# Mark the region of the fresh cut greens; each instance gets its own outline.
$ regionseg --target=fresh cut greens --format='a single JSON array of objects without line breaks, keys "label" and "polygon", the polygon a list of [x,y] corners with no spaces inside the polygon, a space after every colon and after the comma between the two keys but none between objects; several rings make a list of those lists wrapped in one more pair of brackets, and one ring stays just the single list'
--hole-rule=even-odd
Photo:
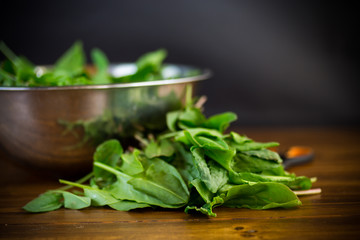
[{"label": "fresh cut greens", "polygon": [[66,186],[61,189],[47,191],[24,206],[25,210],[31,212],[43,212],[55,210],[62,207],[73,209],[80,209],[92,206],[94,207],[107,206],[114,209],[124,211],[141,208],[182,208],[187,213],[197,211],[210,216],[216,216],[213,209],[219,206],[238,208],[263,209],[278,208],[290,208],[300,206],[301,202],[294,191],[311,189],[313,180],[303,176],[297,176],[284,170],[281,158],[278,153],[269,149],[280,145],[275,142],[257,142],[245,136],[232,131],[226,132],[231,122],[235,121],[237,117],[234,113],[228,112],[220,114],[207,118],[191,97],[191,89],[188,88],[186,104],[181,110],[168,112],[166,120],[168,129],[160,134],[152,134],[148,136],[136,135],[139,144],[124,149],[119,140],[111,139],[100,144],[94,153],[93,170],[88,176],[76,182],[60,180]]},{"label": "fresh cut greens", "polygon": [[25,57],[16,55],[6,46],[4,42],[0,42],[0,51],[7,59],[0,63],[0,86],[9,87],[31,87],[54,86],[89,85],[94,84],[105,84],[129,82],[149,81],[165,79],[161,72],[163,66],[163,62],[167,55],[167,50],[161,49],[147,53],[140,57],[136,62],[136,71],[132,74],[119,77],[114,77],[108,72],[109,66],[109,61],[106,55],[100,49],[96,48],[91,50],[91,57],[93,68],[87,67],[87,61],[82,42],[77,41],[57,60],[51,68],[37,67]]}]

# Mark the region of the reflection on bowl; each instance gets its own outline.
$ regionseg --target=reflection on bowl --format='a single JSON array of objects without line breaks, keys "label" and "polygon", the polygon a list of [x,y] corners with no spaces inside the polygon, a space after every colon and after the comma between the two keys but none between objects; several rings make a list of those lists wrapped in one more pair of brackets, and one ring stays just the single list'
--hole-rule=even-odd
[{"label": "reflection on bowl", "polygon": [[[0,145],[12,158],[30,167],[60,176],[79,174],[87,171],[91,168],[93,152],[97,144],[106,139],[115,137],[126,142],[136,132],[161,131],[166,127],[165,116],[166,112],[180,108],[184,102],[186,85],[193,85],[202,80],[209,78],[210,72],[206,70],[199,71],[196,75],[188,76],[195,68],[181,65],[166,65],[163,72],[171,79],[143,82],[102,85],[71,86],[65,87],[39,87],[35,88],[23,87],[0,87],[0,101],[3,105],[0,109]],[[119,64],[111,66],[110,71],[113,75],[126,74],[130,73],[132,64]]]}]

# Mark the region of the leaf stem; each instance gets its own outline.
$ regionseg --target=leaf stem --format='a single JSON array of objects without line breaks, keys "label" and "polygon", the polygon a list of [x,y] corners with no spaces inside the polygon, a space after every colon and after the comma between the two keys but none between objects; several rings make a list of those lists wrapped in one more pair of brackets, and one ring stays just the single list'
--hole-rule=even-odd
[{"label": "leaf stem", "polygon": [[0,51],[15,65],[16,65],[16,61],[18,58],[7,46],[4,42],[0,42]]},{"label": "leaf stem", "polygon": [[[91,178],[92,176],[93,178],[93,172],[92,172],[88,174],[76,181],[75,183],[80,183],[80,184],[85,182]],[[55,190],[67,190],[75,186],[71,185],[66,185],[68,186],[64,186],[57,189]]]},{"label": "leaf stem", "polygon": [[87,188],[88,189],[92,189],[91,187],[78,183],[65,180],[61,179],[59,179],[59,182],[65,184],[69,185],[73,187],[78,187],[83,189]]},{"label": "leaf stem", "polygon": [[1,69],[0,70],[0,75],[2,75],[6,78],[8,78],[12,80],[12,81],[16,81],[16,78],[10,74],[5,71]]},{"label": "leaf stem", "polygon": [[316,188],[314,189],[305,190],[299,191],[293,191],[296,195],[300,196],[307,195],[311,195],[320,194],[322,192],[321,188]]},{"label": "leaf stem", "polygon": [[121,172],[107,165],[100,162],[94,162],[94,166],[96,166],[116,175],[121,175],[126,177],[130,177],[128,175]]},{"label": "leaf stem", "polygon": [[186,95],[185,99],[186,103],[185,102],[186,107],[191,107],[192,105],[192,86],[191,84],[187,84],[186,87]]}]

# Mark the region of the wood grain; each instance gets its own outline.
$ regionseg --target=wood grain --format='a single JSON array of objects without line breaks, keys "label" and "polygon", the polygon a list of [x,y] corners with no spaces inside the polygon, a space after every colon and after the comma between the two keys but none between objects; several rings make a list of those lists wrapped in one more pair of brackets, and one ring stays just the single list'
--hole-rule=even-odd
[{"label": "wood grain", "polygon": [[67,210],[63,209],[53,212],[38,214],[25,213],[20,207],[47,189],[60,186],[55,179],[48,178],[34,173],[13,164],[9,158],[2,153],[0,159],[2,169],[0,195],[0,238],[7,239],[96,239],[100,238],[105,239],[343,239],[360,239],[360,130],[355,128],[327,128],[262,128],[234,129],[258,141],[280,141],[282,149],[294,145],[304,145],[313,147],[316,155],[314,161],[305,165],[295,167],[289,170],[299,175],[316,176],[318,180],[313,187],[321,187],[323,192],[319,195],[300,197],[304,205],[294,209],[278,209],[261,211],[244,209],[233,209],[222,207],[216,208],[217,218],[211,218],[199,214],[189,215],[180,210],[156,210],[146,209],[127,212],[116,211],[108,208],[93,208],[82,210]]}]

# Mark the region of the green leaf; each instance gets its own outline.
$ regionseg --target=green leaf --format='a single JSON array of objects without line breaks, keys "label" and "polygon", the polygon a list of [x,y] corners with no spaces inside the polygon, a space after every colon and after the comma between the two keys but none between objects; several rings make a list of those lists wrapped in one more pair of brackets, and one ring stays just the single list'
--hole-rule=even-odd
[{"label": "green leaf", "polygon": [[[100,162],[110,166],[114,167],[118,164],[123,153],[123,149],[119,141],[114,139],[111,139],[104,142],[96,148],[96,150],[94,154],[94,162]],[[112,176],[113,176],[111,173],[95,166],[93,167],[94,175],[96,179],[96,181],[100,182],[104,182],[108,183],[113,180]]]},{"label": "green leaf", "polygon": [[91,203],[91,199],[89,197],[79,196],[72,193],[63,191],[64,202],[64,206],[65,208],[74,209],[80,209],[84,208],[89,207]]},{"label": "green leaf", "polygon": [[144,151],[146,156],[149,158],[162,157],[171,157],[175,152],[175,150],[173,146],[170,142],[170,141],[166,139],[163,139],[158,142],[156,141],[151,141],[146,147]]},{"label": "green leaf", "polygon": [[121,156],[122,161],[121,162],[120,166],[118,167],[119,169],[120,170],[126,174],[131,175],[131,176],[134,175],[138,174],[144,171],[144,169],[140,160],[139,154],[140,156],[140,151],[137,149],[136,149],[132,152],[134,153],[126,153]]},{"label": "green leaf", "polygon": [[[185,195],[189,195],[188,191],[185,184],[182,179],[179,173],[177,173],[177,176],[168,176],[176,169],[172,167],[174,170],[165,169],[167,171],[161,171],[157,172],[157,168],[155,173],[152,173],[154,170],[150,168],[149,172],[145,176],[133,177],[119,171],[111,167],[95,161],[94,165],[110,172],[116,175],[117,181],[109,186],[107,190],[116,198],[122,200],[129,200],[141,203],[163,207],[168,208],[177,208],[184,204],[175,205],[166,203],[170,201],[174,202],[174,198],[176,202],[181,201],[179,199],[183,198],[184,194],[185,193],[177,194],[177,192],[186,190]],[[155,175],[155,179],[160,179],[160,181],[168,180],[161,185],[155,180],[151,181],[151,175]],[[175,189],[166,189],[166,184],[175,184],[171,186]],[[174,195],[170,199],[165,199],[161,198],[165,195],[166,198],[170,195]],[[152,186],[148,190],[145,186]],[[170,165],[160,159],[164,164]],[[164,194],[164,192],[167,192],[168,194]],[[175,195],[179,195],[181,197],[175,196]],[[174,181],[174,177],[177,178]]]},{"label": "green leaf", "polygon": [[204,149],[206,155],[217,162],[223,167],[228,170],[230,169],[230,163],[236,152],[235,149],[229,148],[226,142],[222,140],[222,134],[215,130],[211,130],[200,128],[193,129],[189,129],[179,133],[175,138],[176,141],[182,142],[188,145],[196,146]]},{"label": "green leaf", "polygon": [[167,51],[164,49],[158,49],[158,50],[146,53],[139,58],[136,63],[138,68],[138,71],[140,71],[150,66],[155,71],[159,71],[162,63],[164,59],[165,59],[167,55]]},{"label": "green leaf", "polygon": [[133,82],[136,81],[146,81],[153,80],[155,79],[157,74],[159,74],[162,64],[167,55],[167,53],[165,49],[161,49],[151,52],[149,52],[141,56],[136,62],[137,68],[137,72],[134,74],[130,76],[129,81]]},{"label": "green leaf", "polygon": [[210,170],[212,180],[214,188],[213,191],[220,189],[223,185],[227,183],[229,179],[228,176],[228,171],[218,164],[217,162],[211,160],[207,162]]},{"label": "green leaf", "polygon": [[[229,146],[226,143],[226,142],[219,138],[212,138],[201,136],[194,137],[194,138],[191,135],[190,138],[195,139],[192,141],[197,145],[195,146],[201,147],[207,149],[225,150],[229,150]],[[186,135],[189,132],[185,132]]]},{"label": "green leaf", "polygon": [[110,207],[116,210],[123,211],[127,211],[135,209],[151,207],[150,205],[142,203],[138,203],[133,201],[120,200],[117,202],[109,205]]},{"label": "green leaf", "polygon": [[237,144],[243,144],[247,142],[252,142],[254,141],[249,138],[245,136],[241,136],[241,135],[235,132],[231,131],[229,135],[226,135],[226,138],[232,141]]},{"label": "green leaf", "polygon": [[181,206],[186,204],[189,198],[189,192],[186,185],[178,171],[174,167],[162,160],[158,159],[153,159],[150,165],[146,171],[146,175],[142,178],[134,178],[129,180],[129,183],[134,186],[134,188],[145,193],[149,195],[157,198],[166,204],[177,206]]},{"label": "green leaf", "polygon": [[204,202],[206,203],[210,203],[212,198],[213,198],[214,194],[209,190],[204,182],[199,178],[198,178],[191,181],[191,186],[194,186],[196,190],[199,194]]},{"label": "green leaf", "polygon": [[[229,132],[231,133],[227,135],[226,134],[225,139],[231,147],[235,148],[237,151],[241,151],[262,150],[266,148],[279,146],[279,143],[275,142],[265,142],[267,143],[256,142],[245,136],[242,136],[237,133],[233,132]],[[276,157],[278,156],[271,155],[265,150],[262,154],[261,152],[262,158],[269,158],[270,156],[275,158],[271,160],[280,161],[282,160]]]},{"label": "green leaf", "polygon": [[[6,45],[4,42],[0,42],[0,50],[7,58],[10,61],[11,65],[10,72],[5,71],[10,68],[9,67],[3,68],[3,70],[1,74],[6,80],[6,84],[12,86],[18,86],[27,85],[29,81],[35,78],[36,78],[35,71],[34,72],[35,67],[34,66],[29,60],[24,57],[15,55]],[[16,74],[13,77],[12,74]]]},{"label": "green leaf", "polygon": [[271,176],[258,174],[247,172],[241,172],[235,173],[237,172],[230,171],[229,176],[231,182],[237,184],[251,183],[262,182],[269,182],[280,183],[285,185],[294,190],[306,190],[311,188],[312,184],[311,179],[307,178],[308,177],[301,176],[297,177],[293,175],[287,176]]},{"label": "green leaf", "polygon": [[12,75],[0,68],[0,85],[5,86],[14,86],[12,85],[16,84],[16,77]]},{"label": "green leaf", "polygon": [[60,179],[59,182],[65,184],[75,187],[82,188],[84,191],[84,195],[89,198],[91,199],[91,205],[96,206],[102,206],[111,204],[117,202],[118,200],[113,197],[110,192],[93,187],[92,187],[78,183]]},{"label": "green leaf", "polygon": [[236,154],[236,156],[232,159],[231,164],[231,169],[237,172],[247,172],[258,173],[260,174],[264,172],[271,173],[273,174],[271,175],[285,175],[285,172],[282,165],[279,163],[256,157],[250,155],[244,154],[246,152],[243,152]]},{"label": "green leaf", "polygon": [[219,131],[219,132],[223,132],[229,127],[230,123],[236,120],[237,120],[237,115],[234,113],[230,112],[226,112],[224,113],[215,115],[206,120],[202,125],[202,127],[206,128],[215,129]]},{"label": "green leaf", "polygon": [[192,153],[186,149],[183,145],[179,143],[175,143],[174,145],[175,149],[176,147],[177,153],[175,158],[171,163],[179,172],[183,178],[187,183],[190,183],[193,179],[198,178],[199,178],[199,172],[195,166],[194,163]]},{"label": "green leaf", "polygon": [[264,183],[247,184],[239,185],[227,186],[224,192],[226,195],[224,203],[224,206],[240,208],[244,207],[252,209],[266,209],[282,207],[283,208],[288,208],[295,207],[301,205],[300,201],[295,194],[286,186],[282,184],[278,183],[270,183],[266,182]]},{"label": "green leaf", "polygon": [[196,147],[192,147],[191,150],[192,153],[194,158],[195,165],[198,170],[200,174],[199,178],[206,186],[212,193],[216,193],[220,187],[221,188],[228,180],[227,173],[227,171],[219,165],[213,161],[206,162],[203,149]]},{"label": "green leaf", "polygon": [[46,212],[56,210],[62,207],[63,206],[62,199],[62,194],[50,191],[49,191],[42,194],[28,203],[23,207],[23,209],[29,212]]},{"label": "green leaf", "polygon": [[216,217],[216,215],[213,211],[213,209],[214,207],[222,205],[224,202],[224,200],[222,196],[215,196],[212,201],[207,203],[200,207],[194,206],[188,206],[185,208],[185,212],[188,213],[192,210],[195,210],[202,213],[212,217]]},{"label": "green leaf", "polygon": [[28,60],[24,57],[20,57],[16,55],[8,48],[4,42],[0,42],[0,50],[7,58],[12,64],[12,66],[16,74],[19,71],[29,71],[33,73],[31,74],[34,74],[33,69],[34,71],[34,65]]},{"label": "green leaf", "polygon": [[107,187],[107,191],[111,193],[114,197],[120,200],[128,200],[135,201],[141,203],[147,203],[153,205],[162,204],[162,202],[155,198],[149,196],[135,189],[132,185],[128,183],[129,180],[133,178],[133,177],[122,172],[116,169],[106,165],[98,162],[94,162],[94,165],[107,171],[115,175],[117,179],[117,181],[113,183],[109,186]]},{"label": "green leaf", "polygon": [[178,206],[174,206],[163,203],[162,201],[157,198],[150,195],[144,193],[135,189],[133,185],[129,184],[128,182],[131,178],[119,177],[118,176],[118,180],[110,186],[107,190],[114,196],[118,199],[123,200],[127,200],[134,201],[136,202],[145,204],[158,206],[166,208],[175,208]]},{"label": "green leaf", "polygon": [[96,48],[91,51],[91,54],[92,60],[96,68],[96,73],[92,78],[94,84],[108,84],[112,82],[110,76],[108,72],[109,62],[106,56],[101,50]]},{"label": "green leaf", "polygon": [[249,156],[252,156],[266,160],[273,161],[280,164],[281,162],[282,164],[282,160],[278,153],[267,149],[258,149],[260,150],[255,150],[243,151],[242,154],[245,154]]},{"label": "green leaf", "polygon": [[209,156],[210,158],[214,160],[224,168],[228,170],[230,169],[230,165],[231,161],[235,155],[236,151],[235,150],[230,148],[229,150],[213,149],[205,149],[205,155]]},{"label": "green leaf", "polygon": [[16,66],[14,67],[18,67],[17,64],[18,56],[15,55],[17,54],[14,54],[10,48],[2,41],[0,43],[0,52],[2,52],[5,57],[14,65]]},{"label": "green leaf", "polygon": [[202,113],[199,108],[186,108],[185,111],[181,112],[178,118],[178,126],[182,129],[194,128],[201,127],[202,125],[206,120],[205,116]]},{"label": "green leaf", "polygon": [[35,78],[36,78],[36,75],[34,69],[35,68],[31,62],[24,57],[18,57],[17,62],[17,67],[15,68],[16,72],[16,78],[19,85],[24,84],[21,82],[26,82],[30,81]]},{"label": "green leaf", "polygon": [[84,188],[84,192],[85,196],[91,199],[91,205],[96,206],[103,206],[113,204],[119,201],[117,200],[119,199],[114,198],[111,193],[108,192],[103,190],[92,188],[88,187],[90,188]]},{"label": "green leaf", "polygon": [[230,145],[235,148],[238,151],[244,151],[257,150],[271,147],[275,147],[279,146],[279,143],[275,142],[259,143],[261,142],[247,142],[240,144],[234,143]]},{"label": "green leaf", "polygon": [[214,130],[203,128],[192,128],[194,129],[189,129],[182,131],[181,131],[174,133],[175,139],[175,141],[185,143],[183,144],[190,145],[194,145],[196,140],[195,137],[200,136],[207,137],[213,139],[222,139],[223,137],[221,133],[216,130]]},{"label": "green leaf", "polygon": [[181,111],[171,111],[166,114],[166,120],[167,126],[170,131],[177,131],[177,122],[180,115]]},{"label": "green leaf", "polygon": [[56,62],[53,70],[55,75],[60,75],[75,76],[80,74],[83,72],[83,68],[85,63],[85,55],[83,49],[82,43],[80,41],[76,41],[71,47],[71,48],[66,51]]}]

